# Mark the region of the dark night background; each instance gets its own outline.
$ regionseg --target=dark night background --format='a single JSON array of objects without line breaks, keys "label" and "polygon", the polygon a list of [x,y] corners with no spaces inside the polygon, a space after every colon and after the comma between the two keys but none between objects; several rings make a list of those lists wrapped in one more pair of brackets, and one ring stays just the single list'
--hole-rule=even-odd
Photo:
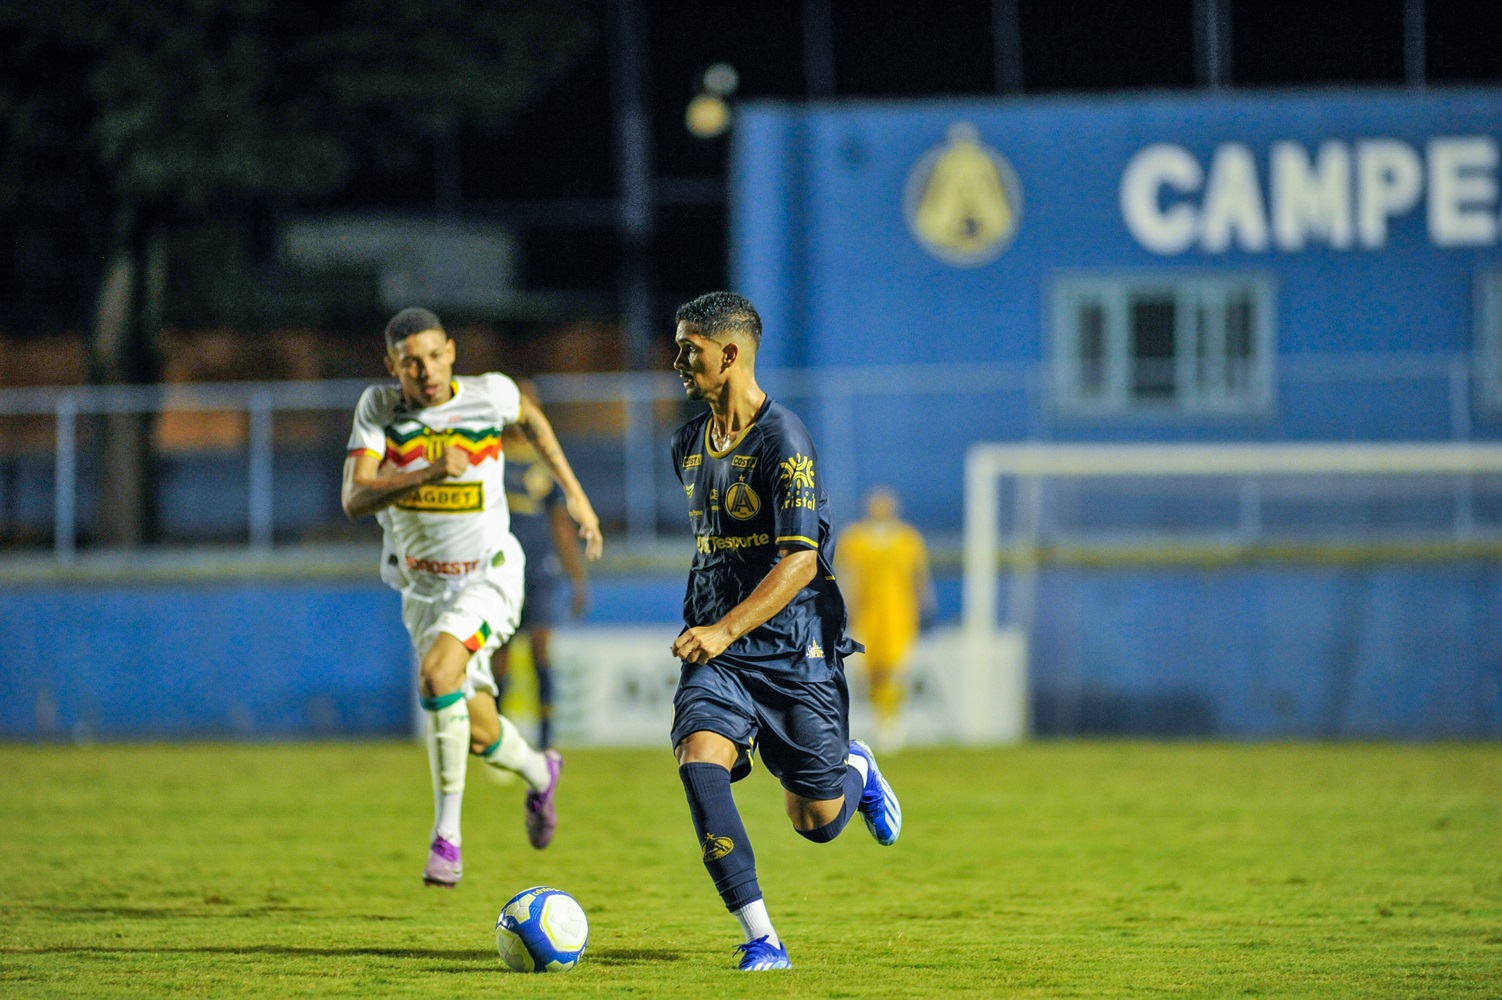
[{"label": "dark night background", "polygon": [[[87,339],[97,326],[102,273],[113,253],[159,262],[162,288],[136,297],[140,358],[110,361],[94,343],[81,374],[98,381],[151,381],[164,376],[165,353],[152,331],[315,329],[331,344],[366,337],[386,312],[358,274],[344,293],[290,273],[279,253],[281,229],[288,219],[354,213],[500,222],[519,240],[518,306],[453,320],[483,325],[514,346],[537,342],[584,320],[610,368],[657,363],[621,345],[623,262],[635,259],[658,319],[689,295],[726,284],[728,135],[699,139],[686,130],[683,111],[712,63],[727,62],[740,74],[733,101],[894,99],[1003,94],[1005,99],[1146,89],[1442,86],[1502,80],[1502,6],[1491,0],[1191,0],[926,3],[789,0],[715,4],[605,0],[544,4],[415,3],[410,0],[342,0],[312,13],[276,2],[141,0],[106,14],[85,3],[0,7],[0,36],[6,52],[0,86],[0,334],[13,344],[43,336]],[[632,237],[622,228],[619,115],[626,15],[638,17],[637,42],[652,186],[650,212]],[[195,131],[210,136],[203,164],[174,163],[174,141]],[[0,374],[3,383],[53,381],[31,364],[11,363]],[[1219,18],[1219,69],[1209,68],[1203,19]],[[555,353],[531,357],[531,367],[591,367]],[[187,378],[246,377],[233,370],[187,372]],[[317,375],[345,363],[335,354]]]}]

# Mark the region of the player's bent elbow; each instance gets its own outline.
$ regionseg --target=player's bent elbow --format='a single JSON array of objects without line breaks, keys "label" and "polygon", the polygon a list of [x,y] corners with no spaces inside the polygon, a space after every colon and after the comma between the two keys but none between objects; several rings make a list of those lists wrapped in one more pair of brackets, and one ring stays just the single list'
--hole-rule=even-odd
[{"label": "player's bent elbow", "polygon": [[362,517],[372,512],[366,504],[360,503],[358,497],[350,493],[341,498],[342,509],[351,522],[357,521]]}]

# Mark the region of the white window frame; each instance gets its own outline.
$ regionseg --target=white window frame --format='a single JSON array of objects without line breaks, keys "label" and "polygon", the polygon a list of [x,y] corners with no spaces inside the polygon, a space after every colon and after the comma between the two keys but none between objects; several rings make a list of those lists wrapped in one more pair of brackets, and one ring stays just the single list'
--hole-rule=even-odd
[{"label": "white window frame", "polygon": [[1479,271],[1476,280],[1476,303],[1474,345],[1475,380],[1482,407],[1489,414],[1502,416],[1502,267]]},{"label": "white window frame", "polygon": [[[1067,275],[1054,280],[1052,292],[1051,364],[1053,396],[1060,411],[1073,414],[1200,414],[1251,415],[1270,413],[1275,404],[1276,326],[1276,284],[1263,273],[1214,273],[1157,272]],[[1132,302],[1150,296],[1171,298],[1174,303],[1172,379],[1163,395],[1148,394],[1136,386],[1129,319]],[[1227,376],[1226,304],[1236,296],[1247,296],[1254,306],[1249,363],[1243,384],[1234,384]],[[1082,306],[1098,304],[1104,312],[1104,356],[1100,379],[1091,387],[1082,361],[1083,331],[1080,322]],[[1200,351],[1198,317],[1209,319],[1207,351]]]}]

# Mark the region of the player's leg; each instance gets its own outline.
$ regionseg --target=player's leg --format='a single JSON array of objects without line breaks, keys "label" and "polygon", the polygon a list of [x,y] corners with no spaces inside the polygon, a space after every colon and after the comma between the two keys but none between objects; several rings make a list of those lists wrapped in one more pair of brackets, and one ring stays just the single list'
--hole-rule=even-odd
[{"label": "player's leg", "polygon": [[791,967],[787,954],[770,920],[756,875],[755,855],[731,791],[732,780],[749,772],[750,748],[755,738],[754,706],[733,671],[711,665],[685,666],[675,695],[672,740],[702,860],[722,901],[740,925],[744,935],[740,968],[749,972]]},{"label": "player's leg", "polygon": [[553,701],[553,679],[550,649],[551,627],[538,625],[529,632],[536,681],[539,719],[538,745],[545,749],[551,746]]},{"label": "player's leg", "polygon": [[422,656],[419,666],[419,691],[426,718],[425,735],[435,796],[435,817],[428,862],[423,873],[424,881],[431,885],[452,887],[462,876],[460,820],[470,738],[470,716],[463,689],[465,667],[472,653],[452,634],[440,632]]},{"label": "player's leg", "polygon": [[868,645],[865,660],[869,694],[876,734],[875,743],[885,750],[896,750],[900,741],[899,718],[903,695],[902,679],[896,660],[884,651],[875,651]]},{"label": "player's leg", "polygon": [[702,854],[702,860],[728,910],[740,923],[745,939],[740,969],[754,971],[791,967],[786,952],[772,924],[756,877],[754,853],[735,803],[731,787],[731,773],[741,752],[731,740],[717,733],[701,730],[684,737],[676,746],[679,769]]},{"label": "player's leg", "polygon": [[779,775],[785,789],[785,809],[797,833],[818,844],[834,840],[858,811],[880,844],[894,844],[901,830],[901,807],[866,744],[848,738],[848,690],[841,672],[826,680],[808,683],[795,692],[762,701],[762,755],[769,768]]},{"label": "player's leg", "polygon": [[509,658],[511,650],[511,640],[507,640],[499,646],[491,656],[490,660],[491,674],[497,689],[496,700],[498,704],[503,704],[510,684]]},{"label": "player's leg", "polygon": [[555,751],[542,752],[530,746],[512,721],[500,713],[487,653],[476,654],[471,663],[470,689],[474,692],[468,703],[471,720],[471,736],[469,750],[490,768],[499,772],[520,774],[530,787],[526,801],[526,822],[529,839],[533,846],[542,849],[550,843],[557,825],[555,795],[563,763],[562,757]]}]

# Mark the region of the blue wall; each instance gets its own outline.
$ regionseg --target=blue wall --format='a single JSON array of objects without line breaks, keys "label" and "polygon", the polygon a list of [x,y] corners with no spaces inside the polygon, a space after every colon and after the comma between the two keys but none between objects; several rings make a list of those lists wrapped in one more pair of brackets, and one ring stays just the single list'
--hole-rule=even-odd
[{"label": "blue wall", "polygon": [[1034,729],[1041,734],[1074,732],[1278,738],[1502,738],[1502,612],[1502,565],[1480,561],[1442,565],[1394,563],[1347,567],[1257,565],[1219,569],[1048,570],[1042,575],[1031,669]]},{"label": "blue wall", "polygon": [[[1438,171],[1426,158],[1432,140],[1461,136],[1495,145],[1502,140],[1502,91],[1430,91],[1211,96],[1150,94],[1115,98],[1012,101],[868,102],[821,106],[750,105],[739,112],[732,170],[732,254],[734,285],[762,309],[768,331],[761,358],[774,366],[1037,361],[1045,357],[1046,291],[1058,275],[1077,271],[1254,270],[1276,277],[1279,352],[1470,351],[1473,317],[1473,279],[1478,266],[1502,264],[1497,234],[1460,244],[1434,235],[1434,202],[1455,202],[1433,184]],[[1352,155],[1372,141],[1401,143],[1416,156],[1423,174],[1414,204],[1392,213],[1379,244],[1335,248],[1313,235],[1303,249],[1242,249],[1238,241],[1218,253],[1198,243],[1176,252],[1154,252],[1133,235],[1121,204],[1121,178],[1135,155],[1155,143],[1183,148],[1208,173],[1219,148],[1238,143],[1251,152],[1264,219],[1271,213],[1270,152],[1275,142],[1294,142],[1313,157],[1324,142],[1340,143]],[[989,264],[956,267],[929,254],[908,231],[903,190],[916,164],[964,122],[1013,167],[1020,184],[1020,222],[1010,246]],[[1468,192],[1456,202],[1465,214],[1498,214],[1497,165],[1461,170]],[[1191,191],[1164,185],[1159,207],[1203,205],[1208,178]],[[1361,215],[1359,167],[1352,165],[1349,195],[1352,217]]]},{"label": "blue wall", "polygon": [[0,590],[0,615],[6,636],[0,646],[0,738],[63,737],[138,738],[212,736],[248,737],[402,733],[410,730],[412,691],[409,646],[400,622],[398,595],[379,584],[320,585],[242,583],[221,585],[43,587]]},{"label": "blue wall", "polygon": [[[1048,570],[1043,574],[1031,669],[1034,729],[1042,735],[1079,733],[1260,738],[1502,738],[1502,633],[1489,624],[1502,618],[1502,565],[1478,562],[1442,566],[1389,564],[1364,567],[1251,566],[1214,570]],[[216,586],[109,587],[77,586],[0,589],[5,641],[0,644],[0,739],[363,736],[407,733],[412,719],[411,668],[396,595],[379,585],[246,583]],[[683,579],[673,574],[595,580],[589,622],[596,624],[662,622],[665,649],[675,631]],[[957,578],[939,579],[940,621],[953,623],[961,600]]]}]

